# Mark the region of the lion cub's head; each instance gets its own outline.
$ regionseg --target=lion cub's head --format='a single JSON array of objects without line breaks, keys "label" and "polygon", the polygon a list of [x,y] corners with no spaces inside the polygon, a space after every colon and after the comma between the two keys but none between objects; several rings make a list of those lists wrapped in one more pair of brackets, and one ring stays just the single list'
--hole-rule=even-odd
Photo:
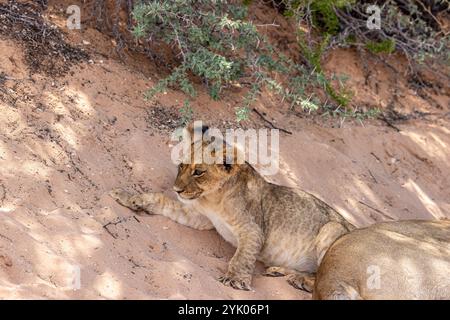
[{"label": "lion cub's head", "polygon": [[[233,148],[227,152],[226,143],[222,140],[215,140],[215,146],[220,146],[220,148],[211,149],[211,136],[207,136],[208,127],[195,128],[191,125],[187,129],[190,146],[189,150],[183,160],[178,167],[178,173],[174,184],[173,189],[178,195],[179,199],[184,202],[197,199],[212,193],[218,192],[223,185],[240,170],[241,165],[233,162],[237,149]],[[201,139],[195,140],[194,131],[198,129],[198,135]],[[209,157],[207,160],[204,156]]]}]

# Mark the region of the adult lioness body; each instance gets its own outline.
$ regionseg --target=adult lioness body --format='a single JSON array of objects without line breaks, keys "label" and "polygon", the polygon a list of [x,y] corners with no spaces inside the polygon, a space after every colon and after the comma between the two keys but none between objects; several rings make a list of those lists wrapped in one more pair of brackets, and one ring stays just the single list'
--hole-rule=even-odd
[{"label": "adult lioness body", "polygon": [[[269,183],[249,163],[235,164],[216,164],[194,163],[180,164],[174,187],[180,201],[175,201],[160,193],[147,193],[133,196],[119,189],[110,193],[121,204],[135,210],[142,210],[166,216],[182,224],[202,230],[215,228],[222,237],[238,248],[229,264],[228,272],[220,280],[225,284],[237,289],[249,289],[256,260],[258,259],[268,266],[266,275],[275,276],[290,273],[288,281],[296,287],[310,291],[313,283],[312,275],[316,270],[322,257],[328,248],[336,239],[355,228],[338,213],[324,202],[313,196],[302,191]],[[198,147],[193,144],[192,153]]]},{"label": "adult lioness body", "polygon": [[379,223],[363,229],[359,229],[345,235],[336,241],[325,255],[318,270],[313,296],[316,299],[450,299],[450,220],[432,221],[420,221],[402,221]]}]

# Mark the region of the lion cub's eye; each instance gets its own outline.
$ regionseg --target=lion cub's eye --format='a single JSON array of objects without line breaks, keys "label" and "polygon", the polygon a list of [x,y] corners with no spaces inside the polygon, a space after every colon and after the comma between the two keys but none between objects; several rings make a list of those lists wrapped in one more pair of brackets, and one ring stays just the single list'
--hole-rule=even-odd
[{"label": "lion cub's eye", "polygon": [[193,176],[194,176],[198,177],[203,175],[205,172],[206,171],[203,171],[196,169],[193,174]]}]

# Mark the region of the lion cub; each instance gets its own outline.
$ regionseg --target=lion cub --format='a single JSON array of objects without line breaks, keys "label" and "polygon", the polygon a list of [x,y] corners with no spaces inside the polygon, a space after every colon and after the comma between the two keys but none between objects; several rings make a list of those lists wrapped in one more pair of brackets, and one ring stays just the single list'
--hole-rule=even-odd
[{"label": "lion cub", "polygon": [[[180,201],[175,201],[160,193],[148,193],[132,195],[120,189],[113,190],[110,194],[122,205],[137,211],[143,210],[150,213],[163,215],[184,225],[201,230],[209,230],[215,228],[220,235],[237,249],[229,264],[228,272],[219,279],[223,284],[237,289],[249,290],[256,259],[261,261],[268,267],[265,276],[281,276],[289,274],[288,282],[296,288],[311,291],[314,283],[314,274],[323,256],[331,244],[339,237],[354,229],[339,213],[319,199],[303,191],[269,183],[249,163],[235,164],[227,164],[224,160],[223,164],[210,164],[202,163],[180,164],[173,188]],[[203,128],[203,138],[200,142],[191,140],[191,152],[205,146],[206,128]],[[190,127],[191,137],[194,129]]]}]

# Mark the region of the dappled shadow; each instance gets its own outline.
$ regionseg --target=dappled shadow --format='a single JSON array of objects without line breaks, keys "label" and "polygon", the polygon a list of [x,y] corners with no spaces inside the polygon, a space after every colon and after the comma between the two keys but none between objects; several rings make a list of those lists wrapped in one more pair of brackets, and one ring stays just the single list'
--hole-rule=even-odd
[{"label": "dappled shadow", "polygon": [[[112,188],[123,187],[136,192],[169,190],[177,169],[170,161],[169,136],[152,130],[142,95],[154,82],[117,62],[105,58],[104,62],[97,61],[72,68],[74,75],[56,80],[34,74],[33,81],[8,81],[0,103],[0,284],[0,297],[99,298],[113,299],[136,298],[249,298],[293,299],[310,297],[287,285],[283,279],[265,278],[259,275],[262,269],[259,264],[253,284],[255,292],[243,292],[224,287],[215,280],[225,271],[234,249],[213,231],[197,231],[179,225],[163,217],[155,216],[135,217],[131,211],[116,204],[107,194]],[[335,129],[309,125],[307,130],[294,132],[293,136],[281,135],[280,173],[266,178],[277,183],[296,186],[313,193],[334,207],[358,227],[391,218],[401,219],[450,217],[448,176],[450,171],[447,151],[450,144],[450,135],[446,128],[419,123],[417,127],[406,126],[400,134],[375,125],[363,128]],[[0,40],[5,53],[2,64],[7,72],[25,78],[26,74],[12,42]],[[80,290],[72,290],[74,276],[80,267]],[[6,59],[13,56],[18,66]]]},{"label": "dappled shadow", "polygon": [[[160,216],[135,216],[133,212],[120,206],[107,195],[110,190],[120,186],[135,192],[169,190],[177,169],[171,162],[168,136],[155,133],[148,125],[147,108],[142,99],[143,92],[151,85],[143,75],[135,74],[113,60],[100,65],[85,65],[72,69],[77,76],[54,80],[35,75],[35,82],[7,83],[14,99],[1,102],[0,149],[1,153],[0,182],[5,191],[5,196],[0,205],[0,221],[2,228],[0,235],[0,296],[16,298],[44,297],[51,298],[98,298],[115,299],[138,298],[297,298],[303,296],[285,282],[257,276],[254,283],[258,291],[244,292],[225,287],[216,280],[225,270],[234,250],[214,231],[197,231],[177,224]],[[78,267],[80,277],[80,290],[73,290]],[[15,46],[10,42],[3,42],[2,46]]]},{"label": "dappled shadow", "polygon": [[[275,179],[284,184],[295,185],[318,196],[334,207],[348,219],[360,227],[379,221],[406,219],[438,219],[450,217],[450,183],[449,179],[450,167],[449,155],[444,152],[450,145],[450,135],[446,128],[423,123],[417,123],[411,126],[406,126],[401,133],[375,126],[357,127],[346,129],[325,128],[311,125],[305,132],[295,132],[293,136],[287,136],[281,139],[281,151],[280,176]],[[414,132],[415,139],[411,139],[410,131]]]}]

